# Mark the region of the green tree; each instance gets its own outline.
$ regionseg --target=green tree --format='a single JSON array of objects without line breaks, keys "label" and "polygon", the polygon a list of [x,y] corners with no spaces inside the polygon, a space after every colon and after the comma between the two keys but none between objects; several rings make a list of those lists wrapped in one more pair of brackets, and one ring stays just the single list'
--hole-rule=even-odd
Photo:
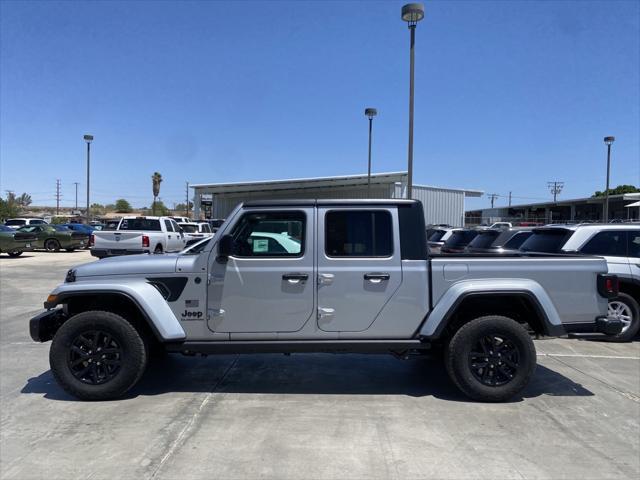
[{"label": "green tree", "polygon": [[7,190],[6,199],[0,198],[0,219],[5,220],[9,218],[15,217],[19,215],[21,210],[21,206],[18,202],[15,193]]},{"label": "green tree", "polygon": [[[609,189],[609,195],[623,194],[630,193],[639,193],[640,189],[632,185],[628,185],[620,185],[612,189]],[[606,195],[606,191],[596,191],[592,197],[601,197]]]},{"label": "green tree", "polygon": [[29,206],[32,202],[32,198],[29,194],[25,193],[23,193],[18,197],[16,198],[16,202],[19,206],[24,208],[25,207]]},{"label": "green tree", "polygon": [[101,204],[97,203],[93,203],[90,207],[92,214],[97,215],[104,215],[105,211],[105,206]]},{"label": "green tree", "polygon": [[117,199],[115,203],[115,211],[118,213],[129,213],[133,210],[129,202],[125,199],[121,198],[122,199]]},{"label": "green tree", "polygon": [[62,224],[67,223],[68,219],[65,217],[54,216],[51,220],[51,222],[50,223],[55,225],[56,224]]},{"label": "green tree", "polygon": [[171,213],[170,209],[166,207],[162,200],[156,200],[154,203],[154,207],[152,215],[163,216],[167,216],[171,214]]},{"label": "green tree", "polygon": [[[187,209],[187,207],[185,203],[179,203],[175,205],[175,209],[173,210],[177,213],[180,212],[184,212],[186,215]],[[193,202],[189,201],[189,212],[191,213],[193,210]]]},{"label": "green tree", "polygon": [[154,172],[154,173],[151,178],[152,178],[152,189],[154,200],[153,207],[154,216],[156,213],[156,202],[158,195],[159,197],[160,189],[160,185],[162,181],[163,181],[162,176],[159,172]]}]

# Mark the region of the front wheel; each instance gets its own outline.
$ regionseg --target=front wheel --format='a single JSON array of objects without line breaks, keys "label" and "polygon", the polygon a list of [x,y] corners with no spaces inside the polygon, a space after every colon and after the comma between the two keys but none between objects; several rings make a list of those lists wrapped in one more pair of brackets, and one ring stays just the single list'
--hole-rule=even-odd
[{"label": "front wheel", "polygon": [[44,244],[45,249],[50,252],[59,251],[61,246],[60,245],[59,241],[55,239],[48,239]]},{"label": "front wheel", "polygon": [[147,353],[144,342],[137,330],[121,316],[110,312],[100,311],[88,311],[73,316],[60,327],[53,339],[50,351],[50,366],[56,380],[65,391],[82,400],[106,400],[120,397],[136,384],[144,372],[147,362]]},{"label": "front wheel", "polygon": [[486,316],[477,318],[463,325],[452,337],[446,351],[446,368],[451,379],[462,392],[472,399],[487,402],[499,402],[508,400],[523,390],[528,383],[536,368],[536,351],[531,337],[524,327],[511,318],[500,316]]},{"label": "front wheel", "polygon": [[619,293],[617,297],[609,301],[608,306],[608,316],[621,320],[623,327],[620,333],[610,338],[611,341],[627,342],[633,339],[640,329],[640,308],[637,301],[632,297],[625,293]]},{"label": "front wheel", "polygon": [[14,251],[12,252],[7,252],[10,257],[14,258],[19,256],[22,255],[23,251]]}]

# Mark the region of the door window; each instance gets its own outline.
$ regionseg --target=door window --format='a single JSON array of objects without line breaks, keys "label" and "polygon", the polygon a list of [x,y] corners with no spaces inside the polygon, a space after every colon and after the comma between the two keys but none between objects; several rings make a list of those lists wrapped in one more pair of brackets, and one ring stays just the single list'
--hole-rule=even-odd
[{"label": "door window", "polygon": [[623,257],[627,256],[626,247],[626,232],[622,231],[602,231],[594,236],[581,250],[582,253],[595,255],[610,256],[616,256]]},{"label": "door window", "polygon": [[628,232],[628,257],[636,257],[640,258],[640,230],[633,230]]},{"label": "door window", "polygon": [[245,214],[238,223],[231,234],[234,240],[234,256],[241,257],[301,257],[304,253],[306,215],[302,212],[292,211],[284,212],[258,212]]},{"label": "door window", "polygon": [[325,216],[325,254],[330,257],[390,257],[393,253],[393,235],[391,215],[388,211],[341,211],[328,211]]},{"label": "door window", "polygon": [[171,222],[167,219],[164,220],[165,227],[167,232],[173,232],[174,230],[174,229]]}]

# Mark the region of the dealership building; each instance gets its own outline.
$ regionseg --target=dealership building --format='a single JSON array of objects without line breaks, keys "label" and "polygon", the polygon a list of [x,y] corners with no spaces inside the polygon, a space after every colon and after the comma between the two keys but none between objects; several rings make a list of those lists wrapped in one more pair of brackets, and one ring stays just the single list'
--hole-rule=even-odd
[{"label": "dealership building", "polygon": [[[368,192],[367,175],[355,175],[282,180],[275,180],[229,183],[191,184],[194,191],[194,218],[225,218],[238,203],[253,200],[294,199],[360,199],[373,198],[396,199],[406,198],[407,172],[372,173],[370,192]],[[417,185],[413,184],[412,197],[423,202],[426,224],[448,224],[454,226],[463,226],[465,219],[465,197],[480,197],[484,192],[475,190]]]},{"label": "dealership building", "polygon": [[[489,224],[498,221],[552,223],[589,221],[593,222],[602,221],[605,197],[589,197],[583,198],[534,203],[466,211],[466,224],[474,225],[485,223]],[[640,193],[609,195],[609,219],[638,221],[640,217]]]}]

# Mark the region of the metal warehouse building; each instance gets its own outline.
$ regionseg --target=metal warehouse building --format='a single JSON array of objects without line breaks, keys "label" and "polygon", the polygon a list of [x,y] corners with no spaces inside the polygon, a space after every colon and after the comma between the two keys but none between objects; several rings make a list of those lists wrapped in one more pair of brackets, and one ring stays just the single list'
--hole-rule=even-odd
[{"label": "metal warehouse building", "polygon": [[[299,179],[211,184],[196,184],[191,186],[194,190],[194,214],[196,218],[225,218],[238,203],[251,200],[263,200],[293,198],[298,199],[325,199],[330,198],[355,199],[368,198],[367,187],[367,175],[356,175]],[[423,202],[426,224],[449,224],[453,226],[464,226],[465,197],[480,197],[484,192],[476,190],[446,188],[418,185],[413,185],[413,198]],[[371,198],[406,198],[407,172],[402,172],[371,174]]]}]

